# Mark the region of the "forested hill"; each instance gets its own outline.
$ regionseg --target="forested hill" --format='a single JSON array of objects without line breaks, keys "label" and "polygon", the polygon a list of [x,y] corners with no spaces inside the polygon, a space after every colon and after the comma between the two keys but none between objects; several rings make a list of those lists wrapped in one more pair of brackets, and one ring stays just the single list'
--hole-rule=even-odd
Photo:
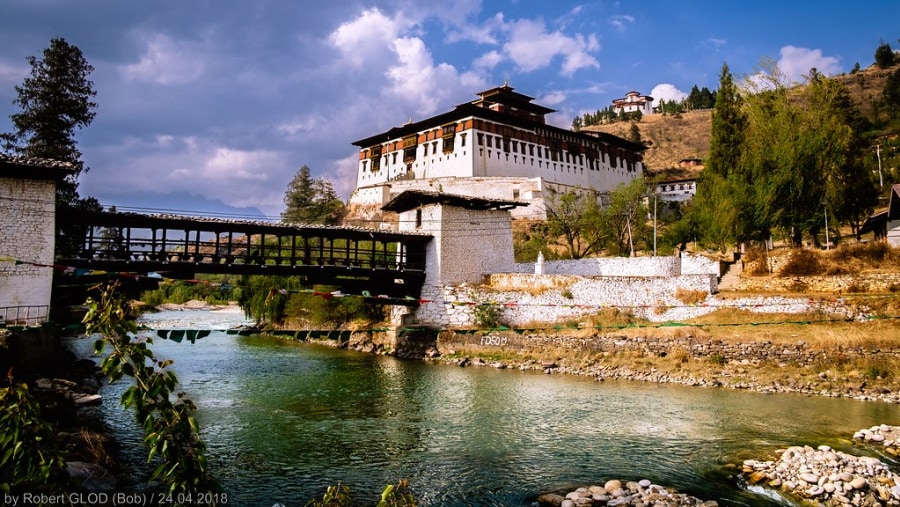
[{"label": "forested hill", "polygon": [[[705,159],[709,151],[712,110],[687,111],[678,115],[645,115],[637,124],[643,141],[649,145],[644,155],[645,165],[649,173],[654,174],[665,170],[667,179],[693,177],[696,170],[691,168],[677,169],[679,161],[686,158],[696,158]],[[874,65],[854,73],[833,76],[846,86],[850,95],[864,116],[872,119],[877,113],[877,102],[882,99],[885,83],[889,75],[897,70],[897,65],[887,69],[882,69]],[[582,130],[604,132],[628,138],[632,123],[628,120],[615,123],[583,127]]]}]

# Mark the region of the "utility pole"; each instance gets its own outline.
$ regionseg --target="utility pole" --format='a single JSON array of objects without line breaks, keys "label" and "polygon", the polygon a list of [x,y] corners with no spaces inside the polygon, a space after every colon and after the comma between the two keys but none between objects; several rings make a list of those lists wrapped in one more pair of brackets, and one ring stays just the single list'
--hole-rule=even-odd
[{"label": "utility pole", "polygon": [[882,166],[880,154],[880,144],[876,146],[876,151],[878,163],[878,169],[880,188],[883,188],[883,181]]}]

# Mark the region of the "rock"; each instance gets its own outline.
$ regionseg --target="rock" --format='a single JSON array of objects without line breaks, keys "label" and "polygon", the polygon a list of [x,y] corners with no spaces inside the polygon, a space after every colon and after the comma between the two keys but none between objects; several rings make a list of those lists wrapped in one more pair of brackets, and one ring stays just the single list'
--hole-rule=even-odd
[{"label": "rock", "polygon": [[802,473],[798,475],[799,479],[810,484],[818,484],[819,478],[816,474],[808,473]]},{"label": "rock", "polygon": [[823,487],[816,485],[807,490],[806,493],[809,497],[816,497],[823,494],[825,491]]},{"label": "rock", "polygon": [[79,483],[85,490],[92,491],[115,491],[117,484],[115,476],[106,469],[98,465],[77,461],[70,461],[66,463],[68,475]]},{"label": "rock", "polygon": [[102,403],[102,396],[98,394],[92,394],[79,397],[74,400],[74,404],[77,406],[83,406],[96,405]]},{"label": "rock", "polygon": [[561,501],[560,507],[576,507],[575,502],[572,500],[568,499]]},{"label": "rock", "polygon": [[648,488],[650,487],[652,483],[650,480],[644,479],[645,480],[640,480],[638,483],[639,486],[643,488]]},{"label": "rock", "polygon": [[605,483],[603,487],[607,492],[611,492],[615,490],[620,489],[622,488],[622,484],[621,481],[617,480],[610,480]]},{"label": "rock", "polygon": [[543,505],[547,505],[553,507],[560,507],[562,503],[566,498],[561,495],[554,493],[546,493],[538,496],[537,500],[539,504]]},{"label": "rock", "polygon": [[868,483],[866,479],[862,477],[854,477],[849,483],[850,487],[855,490],[860,490],[867,487]]}]

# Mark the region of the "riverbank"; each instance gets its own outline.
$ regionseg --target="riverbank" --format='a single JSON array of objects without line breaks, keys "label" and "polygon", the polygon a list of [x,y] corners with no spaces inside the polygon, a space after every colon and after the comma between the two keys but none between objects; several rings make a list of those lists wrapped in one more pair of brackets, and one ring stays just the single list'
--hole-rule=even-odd
[{"label": "riverbank", "polygon": [[[418,358],[463,366],[483,366],[541,371],[545,373],[588,376],[598,380],[623,380],[725,388],[765,393],[786,393],[900,403],[900,340],[900,323],[895,319],[869,320],[831,320],[809,315],[751,315],[742,323],[741,316],[732,314],[725,325],[720,321],[710,324],[714,317],[707,317],[704,321],[670,326],[625,326],[613,330],[575,328],[524,330],[493,330],[489,331],[447,330],[434,332],[431,343],[415,342]],[[411,357],[408,353],[385,346],[385,338],[372,333],[358,332],[346,341],[314,340],[321,343],[357,350]]]}]

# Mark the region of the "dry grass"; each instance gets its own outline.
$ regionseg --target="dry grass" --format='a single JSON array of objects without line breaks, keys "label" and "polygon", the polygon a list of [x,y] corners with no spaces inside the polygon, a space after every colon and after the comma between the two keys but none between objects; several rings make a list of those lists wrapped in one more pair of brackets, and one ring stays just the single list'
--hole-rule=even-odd
[{"label": "dry grass", "polygon": [[687,305],[693,305],[701,303],[705,301],[708,295],[708,291],[683,289],[679,287],[676,289],[675,298]]},{"label": "dry grass", "polygon": [[106,435],[92,431],[86,428],[82,428],[77,438],[78,444],[78,452],[83,455],[91,463],[109,468],[115,464],[115,461],[110,454],[110,440]]}]

